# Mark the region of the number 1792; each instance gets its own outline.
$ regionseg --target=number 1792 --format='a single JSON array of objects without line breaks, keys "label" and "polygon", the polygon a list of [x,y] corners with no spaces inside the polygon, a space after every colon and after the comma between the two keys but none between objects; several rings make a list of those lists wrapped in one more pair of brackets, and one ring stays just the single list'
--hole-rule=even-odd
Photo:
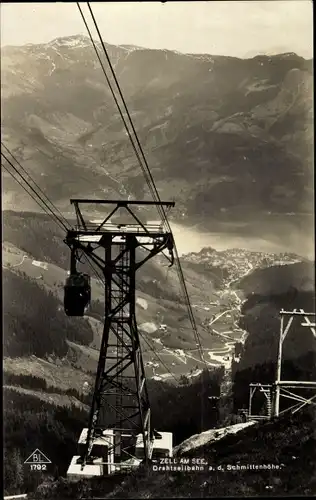
[{"label": "number 1792", "polygon": [[45,471],[46,469],[46,464],[31,464],[30,467],[31,470]]}]

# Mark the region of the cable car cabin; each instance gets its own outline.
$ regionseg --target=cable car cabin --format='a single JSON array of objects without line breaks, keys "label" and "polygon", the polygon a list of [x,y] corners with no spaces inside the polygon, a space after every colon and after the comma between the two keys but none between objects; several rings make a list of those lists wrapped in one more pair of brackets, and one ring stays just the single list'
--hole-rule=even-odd
[{"label": "cable car cabin", "polygon": [[64,288],[64,309],[67,316],[83,316],[86,308],[90,302],[91,298],[91,293],[90,276],[86,274],[81,273],[77,273],[69,276],[66,281]]}]

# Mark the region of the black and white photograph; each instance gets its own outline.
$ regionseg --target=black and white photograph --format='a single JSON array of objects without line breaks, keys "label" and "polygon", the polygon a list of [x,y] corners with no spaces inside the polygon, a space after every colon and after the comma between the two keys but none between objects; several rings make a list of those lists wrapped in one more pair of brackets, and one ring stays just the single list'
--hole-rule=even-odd
[{"label": "black and white photograph", "polygon": [[1,185],[2,207],[3,371],[3,499],[82,500],[162,498],[307,497],[316,495],[316,411],[315,230],[313,68],[313,2],[309,0],[267,0],[50,2],[1,2]]}]

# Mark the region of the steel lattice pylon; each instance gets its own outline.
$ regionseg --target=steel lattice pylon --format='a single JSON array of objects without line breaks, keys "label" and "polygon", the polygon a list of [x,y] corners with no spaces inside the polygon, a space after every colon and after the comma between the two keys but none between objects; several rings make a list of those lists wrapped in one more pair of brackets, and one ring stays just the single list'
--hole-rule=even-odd
[{"label": "steel lattice pylon", "polygon": [[[258,383],[254,384],[250,384],[249,403],[247,418],[250,420],[269,419],[273,417],[278,417],[282,414],[289,411],[295,413],[307,405],[316,405],[316,381],[286,380],[282,380],[281,376],[282,372],[283,344],[286,338],[290,328],[295,318],[300,317],[306,321],[301,323],[301,325],[309,328],[316,339],[316,328],[315,321],[311,323],[310,318],[315,318],[315,312],[305,312],[303,309],[290,311],[286,311],[282,309],[279,314],[281,318],[276,373],[276,381],[272,384],[264,384]],[[252,415],[252,400],[254,395],[258,390],[265,395],[267,403],[267,410],[265,415]],[[296,402],[292,406],[280,411],[280,401],[281,397],[289,399]],[[298,392],[303,389],[315,392],[315,394],[309,397],[305,397]],[[290,318],[285,326],[285,317]]]},{"label": "steel lattice pylon", "polygon": [[[173,264],[173,235],[163,229],[163,224],[143,224],[131,208],[132,205],[157,205],[151,202],[93,200],[70,200],[75,206],[77,217],[77,227],[73,230],[69,230],[65,241],[73,253],[82,252],[102,270],[105,283],[105,311],[104,326],[92,403],[90,412],[85,450],[81,458],[83,466],[88,462],[92,455],[93,442],[104,429],[115,429],[115,454],[118,460],[129,458],[128,447],[124,441],[124,436],[143,434],[145,461],[150,458],[150,445],[153,435],[150,425],[150,407],[140,343],[137,327],[135,311],[136,303],[135,288],[136,272],[145,262],[167,248],[170,255],[169,261]],[[80,208],[80,204],[110,204],[115,206],[108,216],[96,224],[86,223]],[[129,217],[127,224],[112,224],[110,218],[122,208]],[[159,202],[163,206],[175,206],[170,202]],[[139,251],[140,246],[144,252]]]},{"label": "steel lattice pylon", "polygon": [[[281,376],[282,370],[283,344],[295,317],[300,317],[306,321],[301,325],[309,327],[314,337],[316,337],[315,323],[312,323],[309,318],[311,317],[315,318],[315,312],[305,312],[303,309],[290,311],[286,311],[282,309],[280,312],[281,320],[279,340],[277,366],[277,374],[275,384],[274,416],[278,417],[282,413],[286,411],[292,411],[293,414],[298,411],[306,405],[315,405],[316,392],[316,381],[304,381],[298,380],[284,381]],[[296,401],[296,404],[286,410],[280,411],[280,397],[284,397]],[[312,397],[306,398],[296,392],[300,389],[312,389],[315,393]],[[284,325],[286,316],[290,318],[285,327]],[[288,390],[292,388],[295,392]]]}]

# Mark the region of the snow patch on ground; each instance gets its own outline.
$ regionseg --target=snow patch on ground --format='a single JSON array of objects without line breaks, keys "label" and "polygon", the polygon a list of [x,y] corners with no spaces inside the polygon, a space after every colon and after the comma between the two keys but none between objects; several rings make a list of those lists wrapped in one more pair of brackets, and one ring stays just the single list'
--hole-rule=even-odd
[{"label": "snow patch on ground", "polygon": [[163,344],[160,338],[152,338],[153,341],[161,345],[163,345]]},{"label": "snow patch on ground", "polygon": [[141,309],[147,310],[148,308],[148,302],[146,300],[139,297],[137,297],[136,300],[136,304],[140,306],[141,307],[143,308]]},{"label": "snow patch on ground", "polygon": [[138,50],[144,50],[144,48],[142,47],[131,45],[126,44],[128,45],[122,44],[124,45],[119,45],[118,47],[124,50],[128,53],[131,53]]},{"label": "snow patch on ground", "polygon": [[49,76],[51,76],[53,72],[54,72],[56,68],[56,64],[52,61],[52,68],[49,73]]},{"label": "snow patch on ground", "polygon": [[208,443],[217,441],[230,434],[235,434],[243,429],[252,425],[256,423],[255,421],[248,421],[250,422],[241,423],[222,428],[216,429],[212,429],[192,436],[173,449],[175,455],[177,453],[181,454],[186,452],[194,448],[206,445]]},{"label": "snow patch on ground", "polygon": [[69,36],[57,38],[46,44],[47,47],[79,47],[83,48],[89,46],[89,39],[87,36],[77,35],[71,35],[73,36]]},{"label": "snow patch on ground", "polygon": [[145,323],[143,323],[139,326],[140,330],[145,331],[147,333],[153,333],[158,330],[158,328],[156,324],[149,322]]}]

